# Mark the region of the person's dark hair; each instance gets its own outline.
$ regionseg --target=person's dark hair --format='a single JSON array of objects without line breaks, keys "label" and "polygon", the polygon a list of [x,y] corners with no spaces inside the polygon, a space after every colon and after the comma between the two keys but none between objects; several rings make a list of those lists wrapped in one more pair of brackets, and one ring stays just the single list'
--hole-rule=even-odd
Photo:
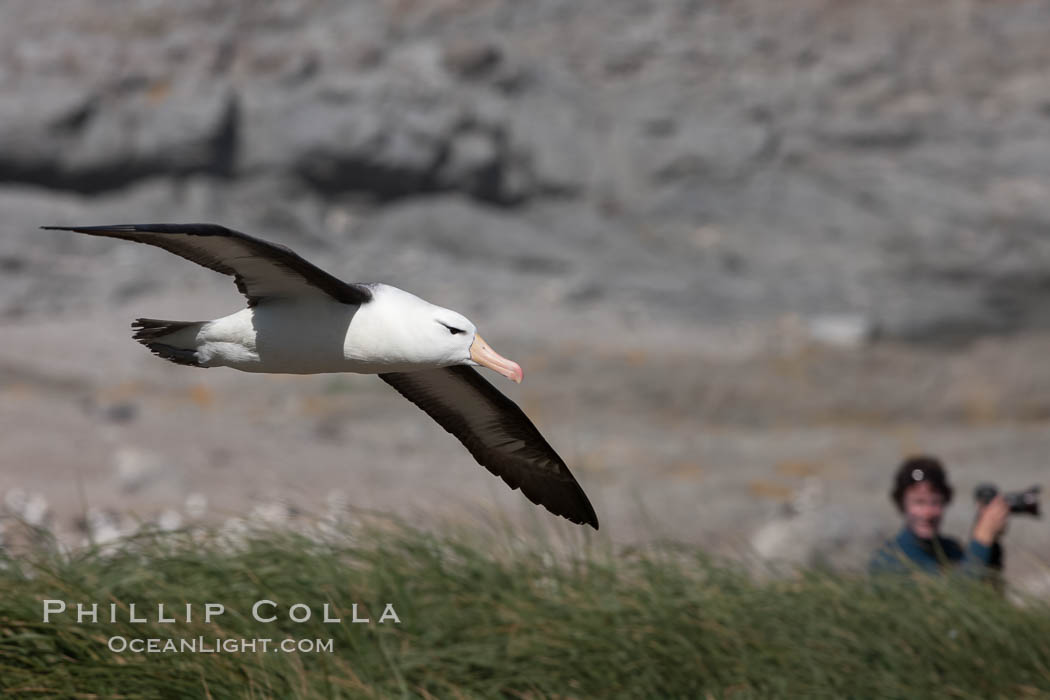
[{"label": "person's dark hair", "polygon": [[952,500],[953,488],[948,484],[945,469],[937,458],[929,456],[914,456],[905,460],[898,469],[895,476],[894,487],[890,494],[898,509],[903,512],[903,499],[905,491],[911,486],[922,481],[929,482],[933,488],[941,493],[944,497],[946,505]]}]

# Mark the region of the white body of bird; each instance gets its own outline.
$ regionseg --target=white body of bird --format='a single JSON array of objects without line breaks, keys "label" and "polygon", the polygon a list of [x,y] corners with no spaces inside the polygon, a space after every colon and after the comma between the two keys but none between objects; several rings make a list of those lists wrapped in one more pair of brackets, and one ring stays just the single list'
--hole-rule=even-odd
[{"label": "white body of bird", "polygon": [[[195,352],[198,364],[203,367],[229,367],[247,372],[301,374],[337,372],[370,373],[405,371],[472,363],[469,350],[477,329],[461,314],[435,305],[395,287],[377,284],[372,286],[374,300],[365,305],[350,305],[322,299],[269,300],[218,319],[191,324],[167,334],[154,336],[151,340],[177,349]],[[461,332],[450,333],[449,326]]]}]

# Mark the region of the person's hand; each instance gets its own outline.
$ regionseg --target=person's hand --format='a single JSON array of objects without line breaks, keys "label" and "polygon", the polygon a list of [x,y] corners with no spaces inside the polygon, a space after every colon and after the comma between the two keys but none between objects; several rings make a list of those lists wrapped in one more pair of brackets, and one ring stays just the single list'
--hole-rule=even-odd
[{"label": "person's hand", "polygon": [[1005,529],[1009,513],[1009,507],[1002,495],[996,495],[980,512],[973,531],[973,538],[982,545],[991,546]]}]

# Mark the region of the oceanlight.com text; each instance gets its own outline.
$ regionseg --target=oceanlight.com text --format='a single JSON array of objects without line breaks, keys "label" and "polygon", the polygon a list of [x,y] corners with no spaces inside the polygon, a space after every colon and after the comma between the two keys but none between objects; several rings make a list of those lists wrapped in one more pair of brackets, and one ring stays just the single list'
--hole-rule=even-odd
[{"label": "oceanlight.com text", "polygon": [[334,639],[304,639],[286,638],[282,639],[262,638],[243,639],[211,637],[161,638],[145,638],[113,636],[106,641],[110,651],[120,654],[127,653],[141,654],[148,653],[332,653],[334,649]]}]

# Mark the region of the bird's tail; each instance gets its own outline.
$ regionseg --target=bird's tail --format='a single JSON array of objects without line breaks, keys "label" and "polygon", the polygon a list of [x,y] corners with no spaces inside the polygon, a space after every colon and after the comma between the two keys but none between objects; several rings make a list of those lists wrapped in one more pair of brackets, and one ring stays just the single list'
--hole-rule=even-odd
[{"label": "bird's tail", "polygon": [[193,322],[138,318],[132,324],[134,339],[148,348],[151,352],[159,357],[181,365],[201,367],[197,353],[197,333],[206,322]]}]

